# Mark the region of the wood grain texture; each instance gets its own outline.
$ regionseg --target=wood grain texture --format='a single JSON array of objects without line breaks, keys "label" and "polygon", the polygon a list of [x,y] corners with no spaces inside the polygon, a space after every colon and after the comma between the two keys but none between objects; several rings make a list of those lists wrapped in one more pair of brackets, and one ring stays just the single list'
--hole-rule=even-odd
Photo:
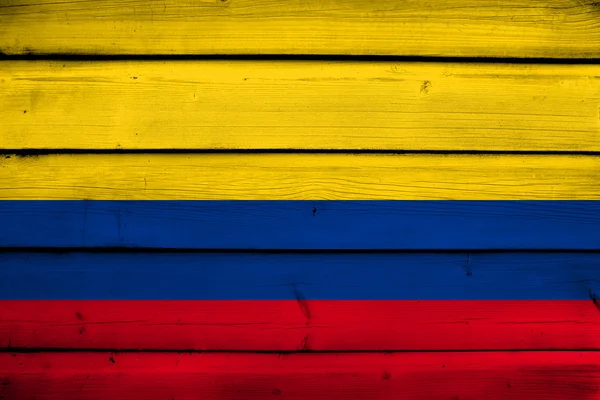
[{"label": "wood grain texture", "polygon": [[534,155],[361,155],[326,154],[127,154],[20,156],[7,155],[0,159],[0,200],[34,199],[142,200],[211,200],[485,200],[592,200],[600,198],[600,157],[590,156]]},{"label": "wood grain texture", "polygon": [[7,0],[0,6],[0,51],[11,54],[73,53],[78,54],[333,54],[502,57],[598,57],[600,53],[600,29],[597,23],[599,12],[598,3],[591,0],[549,0],[533,2],[522,0],[437,0],[428,2],[387,0],[375,2],[364,0],[347,1],[341,4],[336,0],[292,1],[270,0],[203,0],[190,3],[183,0],[164,0],[118,2],[113,0],[91,1],[43,1]]},{"label": "wood grain texture", "polygon": [[44,399],[51,400],[79,398],[86,399],[198,399],[261,399],[277,397],[289,399],[482,399],[594,399],[598,398],[598,388],[600,384],[600,355],[596,352],[447,353],[329,354],[294,354],[290,355],[262,354],[92,353],[0,353],[0,395],[8,399]]},{"label": "wood grain texture", "polygon": [[253,351],[333,350],[337,351],[432,350],[600,349],[600,319],[596,300],[600,287],[597,253],[478,253],[342,254],[180,253],[160,254],[128,253],[0,253],[0,347],[87,349]]},{"label": "wood grain texture", "polygon": [[28,62],[5,61],[0,64],[0,149],[332,149],[538,151],[600,151],[600,67],[577,65],[542,65],[358,62],[250,62],[244,61],[166,62]]},{"label": "wood grain texture", "polygon": [[169,253],[165,254],[125,253],[61,253],[57,254],[10,252],[0,254],[2,278],[0,285],[0,300],[196,300],[340,300],[585,300],[591,304],[590,296],[600,295],[600,255],[596,253],[416,253],[339,253],[311,254],[277,253],[273,254],[238,252],[234,253]]},{"label": "wood grain texture", "polygon": [[4,223],[0,233],[0,247],[91,248],[215,249],[310,250],[497,250],[600,250],[600,201],[560,200],[526,201],[518,200],[496,201],[448,201],[444,200],[388,201],[288,201],[284,200],[262,201],[219,200],[179,201],[124,200],[120,201],[60,200],[10,200],[0,202],[0,219]]},{"label": "wood grain texture", "polygon": [[90,300],[52,301],[0,300],[0,349],[7,351],[17,348],[24,349],[185,350],[231,351],[336,351],[529,350],[600,349],[600,312],[592,300],[449,300],[375,301],[353,300],[309,300],[231,301],[169,301],[165,300],[119,301]]}]

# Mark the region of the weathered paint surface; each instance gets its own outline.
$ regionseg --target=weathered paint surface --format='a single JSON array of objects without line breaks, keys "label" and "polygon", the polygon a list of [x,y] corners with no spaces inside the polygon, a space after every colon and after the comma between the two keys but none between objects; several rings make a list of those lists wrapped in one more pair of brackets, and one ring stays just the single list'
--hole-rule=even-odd
[{"label": "weathered paint surface", "polygon": [[[315,300],[300,298],[292,300],[0,300],[0,348],[6,351],[52,349],[159,350],[184,351],[192,350],[233,351],[309,352],[314,351],[414,351],[549,350],[600,350],[600,327],[598,306],[593,297],[583,300]],[[463,286],[469,285],[465,276]],[[299,285],[303,291],[307,285]]]},{"label": "weathered paint surface", "polygon": [[[247,0],[181,1],[7,1],[0,4],[0,53],[7,54],[0,67],[0,399],[186,399],[342,398],[347,399],[585,399],[600,398],[600,275],[600,78],[600,31],[598,3],[591,0],[554,0],[312,1]],[[311,57],[303,60],[277,59],[278,55]],[[239,55],[266,55],[271,57],[236,59]]]},{"label": "weathered paint surface", "polygon": [[10,156],[0,159],[0,200],[279,200],[600,200],[600,157],[593,155],[503,155],[372,154],[119,154],[67,154],[26,157]]},{"label": "weathered paint surface", "polygon": [[255,399],[276,398],[301,399],[426,399],[452,398],[465,399],[504,399],[508,398],[550,400],[577,399],[597,399],[600,382],[600,357],[597,352],[567,352],[386,353],[356,354],[263,354],[133,353],[98,352],[62,353],[0,354],[0,395],[10,399],[30,399],[44,393],[43,399],[53,400],[73,398],[98,399],[197,399],[200,392],[202,399]]},{"label": "weathered paint surface", "polygon": [[595,65],[532,65],[457,63],[278,61],[212,61],[179,62],[118,61],[80,62],[55,61],[41,62],[13,61],[0,62],[0,116],[5,134],[0,136],[0,148],[15,149],[163,150],[168,149],[192,150],[239,149],[363,150],[518,151],[600,151],[598,108],[600,101],[600,67]]},{"label": "weathered paint surface", "polygon": [[0,215],[5,225],[0,232],[0,242],[3,248],[93,248],[100,250],[105,247],[118,248],[225,250],[231,249],[260,250],[409,250],[568,250],[600,250],[600,202],[587,200],[503,200],[454,200],[347,201],[327,200],[268,200],[200,200],[155,200],[82,201],[78,200],[5,200],[0,202]]},{"label": "weathered paint surface", "polygon": [[164,54],[230,54],[363,55],[529,57],[598,57],[600,53],[600,28],[596,22],[600,13],[598,3],[593,0],[548,0],[531,2],[527,0],[437,0],[431,1],[357,0],[340,3],[335,0],[205,0],[190,2],[183,0],[136,0],[121,2],[111,0],[89,1],[47,1],[7,0],[0,6],[0,51],[11,54],[45,54],[52,53],[145,55]]}]

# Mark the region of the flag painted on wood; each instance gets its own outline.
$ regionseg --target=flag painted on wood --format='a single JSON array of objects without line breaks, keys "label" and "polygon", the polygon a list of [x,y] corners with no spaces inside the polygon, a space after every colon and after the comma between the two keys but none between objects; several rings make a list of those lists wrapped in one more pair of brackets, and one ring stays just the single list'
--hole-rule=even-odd
[{"label": "flag painted on wood", "polygon": [[[600,348],[596,323],[599,255],[591,252],[600,246],[600,205],[592,171],[599,161],[589,156],[535,156],[274,154],[74,155],[5,158],[1,172],[9,185],[1,194],[0,208],[5,224],[0,240],[13,250],[1,254],[3,274],[0,341],[19,347],[42,347],[252,350],[359,350]],[[53,252],[31,252],[37,248]]]}]

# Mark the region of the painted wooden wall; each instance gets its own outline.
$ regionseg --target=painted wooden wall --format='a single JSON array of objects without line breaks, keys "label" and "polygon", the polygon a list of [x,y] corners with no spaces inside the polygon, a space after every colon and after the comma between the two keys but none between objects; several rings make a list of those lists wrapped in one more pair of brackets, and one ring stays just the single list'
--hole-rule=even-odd
[{"label": "painted wooden wall", "polygon": [[5,0],[0,7],[0,399],[371,399],[600,399],[600,4],[591,0],[405,0],[277,0],[49,1]]}]

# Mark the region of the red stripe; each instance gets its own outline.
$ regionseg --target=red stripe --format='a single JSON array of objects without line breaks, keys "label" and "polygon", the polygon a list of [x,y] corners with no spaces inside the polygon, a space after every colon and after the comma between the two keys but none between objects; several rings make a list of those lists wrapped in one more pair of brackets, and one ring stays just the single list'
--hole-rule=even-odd
[{"label": "red stripe", "polygon": [[600,397],[600,352],[567,352],[385,353],[356,353],[352,354],[316,353],[283,355],[272,354],[174,353],[101,353],[66,353],[0,354],[0,395],[7,399],[128,399],[267,399],[271,398],[328,400],[333,399],[537,399],[541,400],[568,399],[591,399]]},{"label": "red stripe", "polygon": [[3,347],[34,348],[214,350],[340,350],[495,350],[520,349],[600,349],[600,312],[592,301],[499,301],[0,301],[0,342]]}]

